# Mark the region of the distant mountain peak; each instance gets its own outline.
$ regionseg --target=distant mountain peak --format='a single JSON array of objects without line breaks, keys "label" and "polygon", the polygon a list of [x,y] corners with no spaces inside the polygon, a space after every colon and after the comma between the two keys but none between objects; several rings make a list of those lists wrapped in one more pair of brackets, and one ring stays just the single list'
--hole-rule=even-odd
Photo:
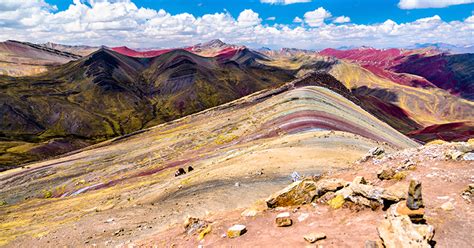
[{"label": "distant mountain peak", "polygon": [[228,45],[219,39],[214,39],[212,40],[211,40],[207,42],[200,44],[198,44],[202,47],[222,47]]}]

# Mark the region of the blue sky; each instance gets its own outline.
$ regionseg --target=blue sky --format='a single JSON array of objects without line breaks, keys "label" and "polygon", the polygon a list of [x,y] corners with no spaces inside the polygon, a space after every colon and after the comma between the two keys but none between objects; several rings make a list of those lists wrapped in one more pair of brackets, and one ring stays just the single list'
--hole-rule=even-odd
[{"label": "blue sky", "polygon": [[[311,2],[291,4],[287,5],[262,3],[258,0],[135,0],[134,3],[139,7],[143,7],[157,9],[163,9],[172,14],[177,14],[185,12],[198,16],[206,14],[227,11],[236,16],[245,9],[251,9],[259,13],[264,21],[270,25],[276,22],[281,23],[291,24],[295,16],[303,16],[305,12],[313,10],[317,8],[322,7],[329,11],[335,16],[349,16],[354,23],[363,24],[371,24],[383,22],[388,19],[398,22],[411,22],[420,18],[438,15],[445,21],[461,20],[470,16],[474,10],[474,3],[459,5],[455,5],[444,8],[430,8],[405,10],[398,7],[398,0],[316,0]],[[47,0],[47,2],[58,7],[58,10],[65,10],[73,2],[65,0]],[[277,21],[265,21],[269,17],[276,17]]]},{"label": "blue sky", "polygon": [[272,48],[291,47],[309,49],[320,49],[328,47],[353,46],[370,46],[380,48],[409,46],[418,43],[448,43],[462,46],[474,44],[474,0],[20,0],[0,0],[0,40],[14,39],[42,43],[47,41],[73,45],[77,44],[140,47],[173,47],[190,45],[214,39],[220,39],[226,42],[254,47],[266,46]]}]

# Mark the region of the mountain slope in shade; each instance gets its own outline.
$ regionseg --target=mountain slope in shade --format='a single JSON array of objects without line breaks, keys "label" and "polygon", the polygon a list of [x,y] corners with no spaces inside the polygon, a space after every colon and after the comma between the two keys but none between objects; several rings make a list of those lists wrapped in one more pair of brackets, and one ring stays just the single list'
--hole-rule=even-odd
[{"label": "mountain slope in shade", "polygon": [[[350,97],[351,93],[339,86],[330,75],[320,73],[311,75],[276,88],[265,90],[214,108],[145,130],[141,133],[104,142],[69,156],[30,165],[27,169],[11,170],[0,174],[0,199],[4,199],[9,205],[0,209],[5,213],[0,227],[4,227],[0,233],[0,245],[14,246],[19,243],[26,244],[33,239],[40,247],[48,238],[37,240],[31,237],[48,230],[68,233],[68,239],[59,239],[56,244],[81,245],[85,242],[78,235],[92,238],[90,243],[104,243],[116,231],[110,231],[129,224],[134,227],[147,218],[147,230],[157,232],[166,228],[168,224],[181,223],[186,214],[201,215],[208,211],[218,211],[245,206],[287,185],[289,180],[288,175],[295,171],[308,175],[347,168],[349,163],[358,159],[372,147],[383,146],[387,152],[409,147],[417,147],[416,143],[365,111],[343,95]],[[174,177],[174,173],[178,168],[192,166],[195,170],[181,177]],[[129,239],[140,239],[147,233],[137,232],[130,236],[115,236],[114,240]],[[103,225],[106,215],[113,215],[118,224]],[[15,222],[18,218],[31,220],[31,225]],[[177,204],[186,206],[185,212],[175,211]],[[53,199],[44,199],[45,194]],[[242,187],[235,187],[237,181]]]},{"label": "mountain slope in shade", "polygon": [[32,43],[9,40],[10,41],[0,42],[0,75],[21,76],[32,75],[47,71],[47,69],[54,65],[63,64],[80,58],[81,56],[51,48],[46,47]]},{"label": "mountain slope in shade", "polygon": [[59,142],[74,143],[65,147],[73,147],[85,143],[92,143],[119,135],[124,135],[154,125],[175,119],[198,111],[224,103],[270,86],[275,86],[293,78],[293,72],[270,67],[259,63],[260,56],[246,49],[241,50],[230,56],[212,58],[204,57],[182,50],[175,50],[154,58],[134,58],[103,48],[94,53],[77,61],[59,66],[40,76],[20,78],[4,77],[0,79],[0,91],[3,101],[0,109],[3,113],[0,126],[3,150],[0,156],[0,163],[6,168],[31,159],[58,154],[45,152],[50,145],[49,140],[54,139]]}]

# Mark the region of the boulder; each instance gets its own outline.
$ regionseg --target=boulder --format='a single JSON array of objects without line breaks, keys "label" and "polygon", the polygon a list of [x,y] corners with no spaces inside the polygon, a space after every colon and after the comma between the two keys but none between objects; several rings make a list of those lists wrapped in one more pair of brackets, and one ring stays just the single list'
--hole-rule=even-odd
[{"label": "boulder", "polygon": [[395,176],[396,172],[391,168],[384,168],[386,169],[381,169],[381,170],[377,172],[377,177],[381,180],[389,180],[393,178]]},{"label": "boulder", "polygon": [[276,216],[275,222],[278,227],[285,227],[293,225],[291,224],[293,223],[291,218],[290,217],[290,213],[288,212],[284,212],[279,214]]},{"label": "boulder", "polygon": [[384,188],[366,184],[365,178],[361,177],[356,177],[350,185],[339,190],[334,195],[340,195],[346,200],[348,200],[358,205],[365,206],[370,208],[375,209],[384,203],[384,201],[397,202],[405,198],[404,188],[401,184],[396,184],[388,188]]},{"label": "boulder", "polygon": [[383,148],[381,147],[375,147],[371,149],[358,161],[363,162],[369,161],[367,160],[369,159],[378,156],[382,155],[385,152]]},{"label": "boulder", "polygon": [[342,207],[345,202],[345,200],[343,196],[341,195],[335,195],[337,196],[333,198],[327,202],[330,207],[334,209],[337,209]]},{"label": "boulder", "polygon": [[359,195],[364,197],[368,199],[377,201],[382,204],[383,204],[382,196],[385,190],[383,188],[370,185],[358,184],[351,184],[350,187],[355,195]]},{"label": "boulder", "polygon": [[198,218],[192,217],[187,217],[184,223],[184,227],[185,231],[188,235],[198,232],[200,232],[208,227],[209,223],[206,221],[202,220]]},{"label": "boulder", "polygon": [[317,190],[316,195],[317,197],[321,197],[323,195],[328,192],[334,192],[348,185],[349,184],[345,181],[341,179],[335,178],[331,178],[327,179],[323,179],[318,181],[317,184]]},{"label": "boulder", "polygon": [[431,225],[413,224],[407,215],[398,215],[396,209],[396,205],[391,207],[387,212],[386,217],[377,228],[378,233],[383,242],[384,246],[387,248],[410,247],[424,247],[428,248],[431,247],[430,242],[434,235],[434,229]]},{"label": "boulder", "polygon": [[285,188],[273,194],[268,198],[266,200],[267,206],[270,208],[291,206],[311,203],[315,198],[318,198],[328,192],[332,192],[342,188],[348,184],[347,182],[341,179],[332,178],[330,179],[323,179],[316,182],[310,179],[305,179],[301,181],[294,182]]},{"label": "boulder", "polygon": [[235,238],[240,236],[246,233],[247,230],[245,225],[238,224],[231,227],[227,230],[227,237],[231,238]]},{"label": "boulder", "polygon": [[416,180],[411,180],[410,183],[408,192],[407,203],[407,207],[411,209],[412,210],[416,210],[422,207],[423,207],[422,192],[422,187],[421,182],[420,182]]},{"label": "boulder", "polygon": [[323,233],[310,233],[306,235],[305,234],[304,238],[307,242],[311,243],[315,243],[316,241],[321,240],[326,238],[326,235]]},{"label": "boulder", "polygon": [[298,205],[310,203],[313,199],[316,193],[317,186],[315,182],[311,180],[307,179],[301,181],[297,181],[293,183],[281,190],[273,194],[268,198],[266,200],[267,206],[270,208]]},{"label": "boulder", "polygon": [[474,152],[469,152],[465,154],[464,154],[462,158],[463,160],[470,161],[474,161]]},{"label": "boulder", "polygon": [[398,183],[384,189],[384,190],[381,196],[382,199],[385,200],[393,202],[398,202],[406,198],[406,185],[405,185]]}]

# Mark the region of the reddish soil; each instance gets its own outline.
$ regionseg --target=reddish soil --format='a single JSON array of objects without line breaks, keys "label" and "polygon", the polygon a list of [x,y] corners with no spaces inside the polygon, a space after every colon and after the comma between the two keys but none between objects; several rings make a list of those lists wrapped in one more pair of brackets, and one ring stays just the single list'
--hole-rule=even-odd
[{"label": "reddish soil", "polygon": [[[312,244],[333,247],[363,247],[366,240],[379,240],[376,228],[378,224],[384,217],[384,210],[380,208],[375,210],[359,207],[346,203],[342,209],[331,209],[327,204],[319,203],[300,207],[280,208],[260,212],[254,217],[244,217],[240,215],[243,209],[209,215],[206,220],[212,222],[212,231],[201,241],[197,241],[197,234],[187,235],[184,231],[184,227],[180,225],[172,227],[166,231],[157,233],[142,241],[134,243],[140,247],[162,247],[166,245],[176,247],[194,247],[201,245],[209,247],[303,247],[309,244],[302,237],[311,232],[322,232],[326,234],[327,238]],[[446,159],[444,155],[453,149],[453,145],[431,145],[420,148],[411,149],[385,156],[381,159],[374,159],[361,164],[355,164],[354,167],[343,172],[328,176],[342,178],[350,182],[355,176],[362,175],[372,184],[387,187],[396,184],[408,188],[409,179],[416,178],[422,181],[423,197],[426,211],[425,218],[435,229],[435,235],[436,247],[472,247],[474,240],[472,233],[474,226],[474,215],[472,209],[472,205],[460,196],[469,183],[474,183],[474,161],[455,161]],[[415,163],[415,169],[408,171],[407,177],[399,181],[395,180],[382,181],[377,178],[375,173],[382,164],[394,168],[407,163],[407,161]],[[247,233],[237,238],[231,239],[224,236],[228,228],[235,224],[243,224],[247,226]],[[289,227],[277,227],[274,222],[277,214],[283,211],[290,211],[293,225]],[[441,210],[440,206],[447,201],[451,201],[456,208],[452,211]],[[303,220],[297,220],[305,215],[309,216]]]}]

